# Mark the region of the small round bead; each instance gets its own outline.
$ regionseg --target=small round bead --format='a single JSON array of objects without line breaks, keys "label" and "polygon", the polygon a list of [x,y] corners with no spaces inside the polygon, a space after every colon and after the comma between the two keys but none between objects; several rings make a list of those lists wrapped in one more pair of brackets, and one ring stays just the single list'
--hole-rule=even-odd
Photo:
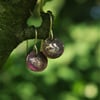
[{"label": "small round bead", "polygon": [[64,50],[64,46],[62,42],[57,39],[48,39],[44,40],[42,47],[43,52],[45,55],[46,56],[49,58],[57,58],[62,55],[62,54]]},{"label": "small round bead", "polygon": [[33,51],[31,51],[28,55],[26,59],[26,61],[28,68],[32,70],[33,71],[38,71],[36,72],[40,71],[43,71],[47,66],[48,61],[44,54],[42,52],[38,52],[38,53],[37,55],[34,49]]}]

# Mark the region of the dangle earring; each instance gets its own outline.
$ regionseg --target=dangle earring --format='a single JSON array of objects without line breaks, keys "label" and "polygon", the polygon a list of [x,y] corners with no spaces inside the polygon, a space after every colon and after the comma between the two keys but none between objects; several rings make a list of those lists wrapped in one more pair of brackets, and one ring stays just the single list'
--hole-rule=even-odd
[{"label": "dangle earring", "polygon": [[37,42],[37,29],[35,29],[35,38],[33,50],[27,55],[26,62],[27,65],[30,70],[35,71],[37,72],[42,71],[47,67],[48,61],[46,57],[42,52],[38,51],[36,44]]},{"label": "dangle earring", "polygon": [[49,13],[50,17],[50,30],[49,37],[45,40],[43,41],[42,46],[42,51],[45,55],[46,56],[49,58],[57,58],[61,56],[64,50],[64,47],[62,42],[58,39],[53,37],[53,31],[52,27],[53,23],[53,18],[51,14],[52,13]]}]

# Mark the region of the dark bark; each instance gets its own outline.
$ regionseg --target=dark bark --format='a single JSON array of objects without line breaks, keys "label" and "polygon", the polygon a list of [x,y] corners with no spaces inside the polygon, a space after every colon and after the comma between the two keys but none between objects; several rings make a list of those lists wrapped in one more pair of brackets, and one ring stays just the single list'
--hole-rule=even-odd
[{"label": "dark bark", "polygon": [[[20,44],[23,40],[34,38],[35,34],[34,36],[34,27],[28,27],[26,23],[27,20],[30,15],[30,11],[33,11],[35,5],[37,0],[0,0],[0,68],[2,68],[7,59],[14,48],[16,48],[16,46]],[[49,30],[49,24],[50,26],[49,19],[49,14],[47,13],[41,13],[41,14],[43,21],[41,26],[37,28],[38,32],[38,38],[44,39],[48,36]]]}]

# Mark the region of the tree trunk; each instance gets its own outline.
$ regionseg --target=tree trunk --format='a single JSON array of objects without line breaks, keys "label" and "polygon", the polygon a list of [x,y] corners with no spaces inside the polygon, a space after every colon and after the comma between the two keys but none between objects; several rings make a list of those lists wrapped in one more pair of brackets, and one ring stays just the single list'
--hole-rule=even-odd
[{"label": "tree trunk", "polygon": [[[34,26],[32,27],[28,27],[26,23],[27,20],[30,15],[30,11],[33,11],[34,7],[35,7],[36,3],[37,0],[0,0],[0,68],[2,68],[4,63],[5,63],[10,54],[15,47],[16,49],[16,46],[24,40],[34,38],[35,34],[34,36]],[[38,30],[38,38],[44,39],[48,36],[50,23],[49,18],[49,14],[47,13],[41,13],[41,14],[43,20],[41,26],[37,28]]]}]

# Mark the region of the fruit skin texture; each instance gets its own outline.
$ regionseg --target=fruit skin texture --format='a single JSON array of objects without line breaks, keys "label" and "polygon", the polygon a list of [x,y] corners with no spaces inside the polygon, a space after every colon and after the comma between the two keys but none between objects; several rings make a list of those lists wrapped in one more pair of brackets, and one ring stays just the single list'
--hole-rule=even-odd
[{"label": "fruit skin texture", "polygon": [[34,50],[30,52],[27,57],[26,60],[27,65],[30,70],[38,72],[39,71],[43,71],[47,66],[48,61],[44,54],[42,52],[38,52],[37,55],[35,50]]},{"label": "fruit skin texture", "polygon": [[64,46],[62,42],[57,39],[48,39],[44,40],[44,41],[42,45],[42,51],[45,55],[46,56],[49,58],[53,58],[51,59],[56,58],[57,58],[61,56],[64,51]]}]

